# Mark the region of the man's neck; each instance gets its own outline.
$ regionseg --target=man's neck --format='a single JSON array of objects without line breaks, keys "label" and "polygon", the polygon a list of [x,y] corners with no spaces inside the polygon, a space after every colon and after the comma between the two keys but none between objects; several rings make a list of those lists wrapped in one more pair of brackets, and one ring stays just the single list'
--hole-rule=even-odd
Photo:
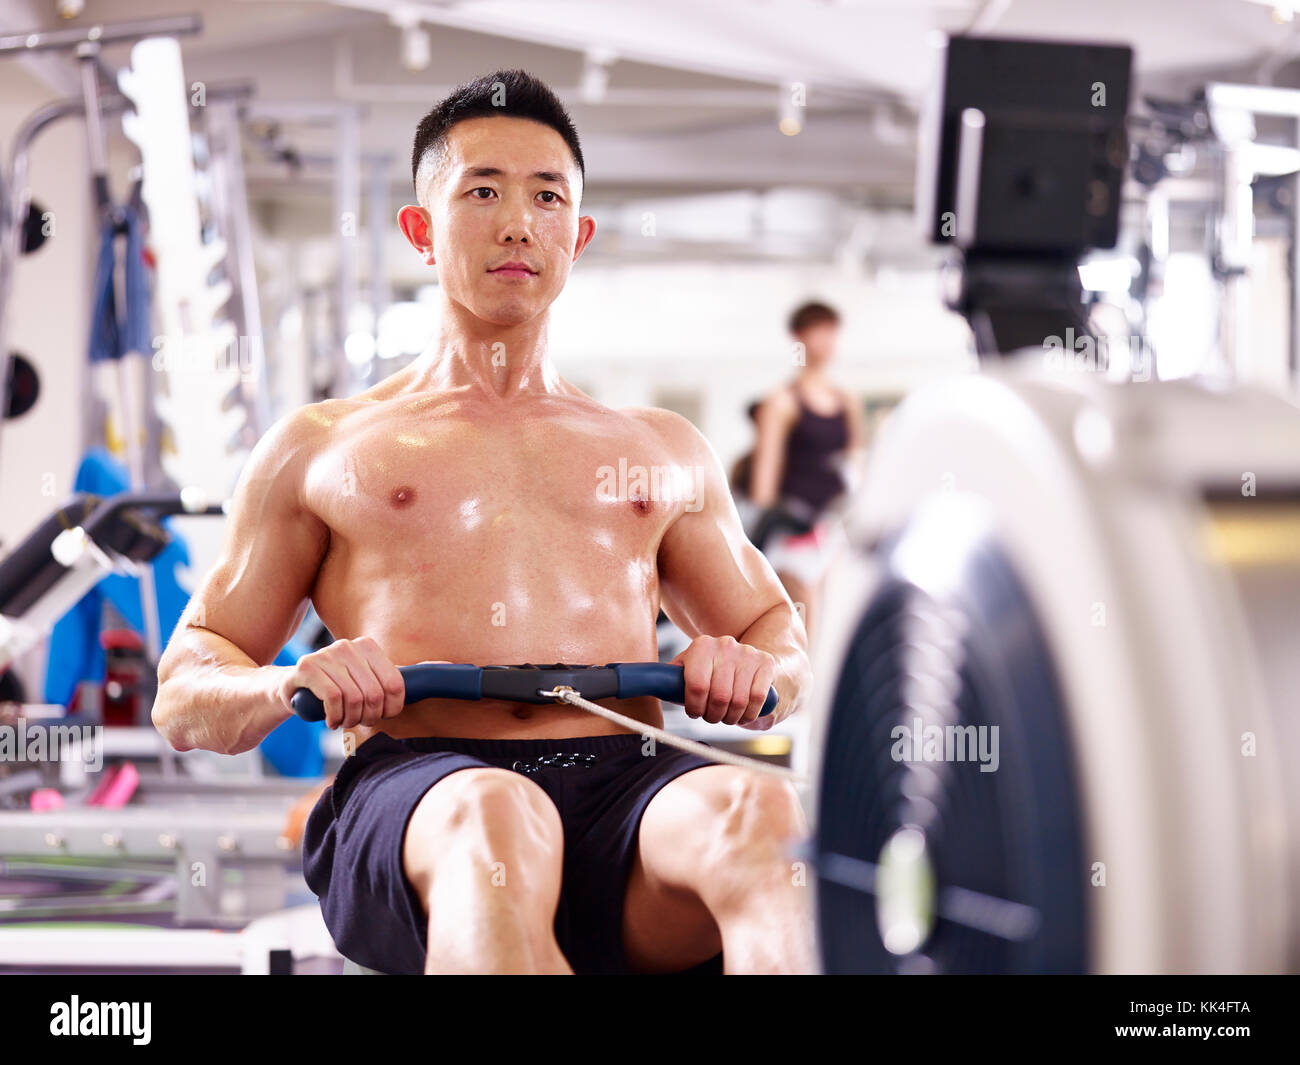
[{"label": "man's neck", "polygon": [[563,383],[548,353],[548,313],[515,326],[504,326],[476,318],[447,301],[439,333],[410,368],[420,388],[434,391],[467,389],[487,397],[507,400],[518,396],[552,394],[563,391]]}]

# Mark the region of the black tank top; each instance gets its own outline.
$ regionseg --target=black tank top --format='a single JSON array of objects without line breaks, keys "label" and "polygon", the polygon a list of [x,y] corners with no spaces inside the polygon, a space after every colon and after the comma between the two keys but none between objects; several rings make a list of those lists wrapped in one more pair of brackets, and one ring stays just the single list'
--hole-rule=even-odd
[{"label": "black tank top", "polygon": [[780,497],[801,500],[819,514],[846,488],[841,475],[829,460],[847,447],[849,436],[847,408],[831,415],[819,414],[808,406],[796,384],[795,393],[799,406],[799,416],[787,439],[784,470],[780,488]]}]

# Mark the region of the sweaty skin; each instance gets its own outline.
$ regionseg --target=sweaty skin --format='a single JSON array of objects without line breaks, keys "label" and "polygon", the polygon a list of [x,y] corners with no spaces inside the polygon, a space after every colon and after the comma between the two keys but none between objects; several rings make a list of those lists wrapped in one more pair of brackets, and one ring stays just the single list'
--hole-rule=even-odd
[{"label": "sweaty skin", "polygon": [[[741,636],[766,615],[786,627],[791,607],[770,569],[745,538],[715,455],[693,426],[673,413],[652,409],[609,410],[557,378],[545,391],[504,400],[468,388],[432,389],[419,362],[356,397],[311,404],[282,421],[260,443],[238,492],[226,551],[196,594],[186,625],[225,637],[259,666],[270,662],[311,602],[335,639],[371,636],[396,665],[441,661],[481,664],[586,664],[658,660],[655,620],[660,607],[689,634]],[[619,727],[573,706],[426,699],[377,726],[392,736],[557,737],[616,733]],[[622,461],[631,469],[689,470],[675,492],[620,491],[607,473]],[[648,724],[664,723],[657,699],[603,700],[604,704]],[[194,735],[182,745],[225,747],[213,707],[213,736]],[[251,722],[231,749],[246,749],[270,731]],[[288,714],[270,706],[264,723],[273,728]],[[778,676],[776,686],[786,704],[794,690]],[[357,746],[375,729],[350,729]],[[172,658],[185,646],[184,634],[168,650]]]},{"label": "sweaty skin", "polygon": [[[614,412],[563,383],[545,395],[499,405],[467,392],[421,393],[408,374],[401,374],[356,400],[333,401],[315,413],[329,436],[310,463],[303,488],[306,505],[329,529],[330,542],[311,593],[317,611],[334,636],[372,635],[397,664],[434,660],[483,664],[552,663],[595,664],[658,660],[655,620],[661,604],[660,551],[690,500],[636,499],[636,492],[607,492],[600,467],[688,468],[684,423],[662,411]],[[619,732],[615,725],[571,706],[431,700],[413,705],[383,728],[394,736],[553,737]],[[663,724],[657,699],[645,698],[604,703],[640,721]]]},{"label": "sweaty skin", "polygon": [[[694,712],[741,677],[739,659],[765,662],[782,702],[768,723],[793,713],[809,678],[805,629],[767,562],[746,540],[717,456],[690,422],[665,410],[605,408],[561,379],[547,355],[547,310],[594,231],[595,221],[576,212],[581,177],[563,140],[549,127],[525,120],[493,117],[463,121],[452,130],[440,175],[398,217],[404,233],[426,263],[438,266],[443,302],[441,331],[421,358],[364,393],[305,406],[276,422],[255,448],[234,495],[222,554],[195,594],[159,665],[154,723],[173,746],[235,753],[251,749],[291,714],[276,685],[297,679],[294,667],[269,667],[312,603],[336,641],[368,639],[397,667],[432,660],[487,665],[657,661],[655,622],[660,607],[690,638],[686,672],[713,664],[713,685],[693,685]],[[395,736],[554,738],[615,733],[619,727],[568,705],[427,700],[351,732],[358,745],[377,728]],[[602,471],[622,467],[689,469],[695,478],[675,492],[616,491]],[[663,724],[658,700],[645,698],[606,704],[644,723]],[[523,262],[532,274],[508,271],[511,262]]]}]

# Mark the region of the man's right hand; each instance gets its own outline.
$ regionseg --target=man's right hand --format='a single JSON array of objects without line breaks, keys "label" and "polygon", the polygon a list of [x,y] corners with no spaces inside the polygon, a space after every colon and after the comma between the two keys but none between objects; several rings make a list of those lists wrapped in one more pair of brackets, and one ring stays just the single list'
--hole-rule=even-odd
[{"label": "man's right hand", "polygon": [[375,640],[369,637],[341,639],[322,649],[303,656],[280,680],[277,693],[286,710],[292,713],[291,698],[298,689],[307,688],[324,703],[326,727],[348,729],[363,725],[373,726],[385,719],[397,716],[405,706],[405,682],[396,666],[389,660]]}]

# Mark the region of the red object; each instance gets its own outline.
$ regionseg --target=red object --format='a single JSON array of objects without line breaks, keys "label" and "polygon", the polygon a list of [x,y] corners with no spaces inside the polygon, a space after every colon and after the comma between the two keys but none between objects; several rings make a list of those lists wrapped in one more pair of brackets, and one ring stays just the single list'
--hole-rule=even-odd
[{"label": "red object", "polygon": [[142,637],[131,629],[106,629],[101,632],[100,640],[102,648],[106,651],[126,651],[143,652],[144,645]]},{"label": "red object", "polygon": [[53,788],[41,788],[35,790],[30,797],[30,807],[33,812],[44,812],[62,810],[65,805],[62,794]]},{"label": "red object", "polygon": [[126,762],[107,771],[97,787],[86,801],[87,805],[113,809],[122,807],[131,799],[139,784],[139,775],[133,763]]},{"label": "red object", "polygon": [[100,641],[106,653],[106,673],[102,688],[102,721],[105,726],[134,726],[140,723],[140,690],[146,666],[143,655],[143,639],[132,630],[110,629],[101,632]]},{"label": "red object", "polygon": [[809,532],[793,537],[786,541],[786,546],[803,548],[808,547],[820,547],[825,539],[821,525],[813,527]]}]

